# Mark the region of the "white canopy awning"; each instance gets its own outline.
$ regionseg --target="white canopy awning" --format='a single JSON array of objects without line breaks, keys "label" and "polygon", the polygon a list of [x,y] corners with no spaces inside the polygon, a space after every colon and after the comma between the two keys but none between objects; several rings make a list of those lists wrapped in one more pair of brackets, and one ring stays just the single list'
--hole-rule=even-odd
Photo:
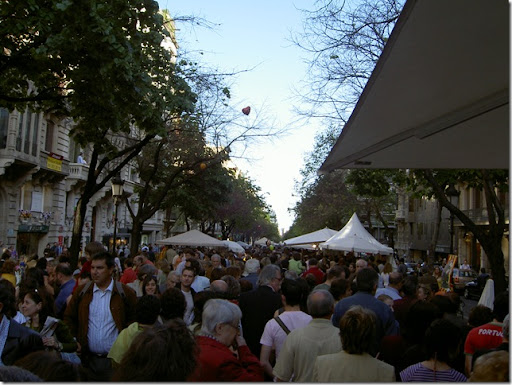
[{"label": "white canopy awning", "polygon": [[313,244],[318,243],[324,242],[338,232],[329,228],[325,228],[319,230],[286,240],[284,241],[284,245],[288,246]]},{"label": "white canopy awning", "polygon": [[224,243],[212,237],[197,230],[190,230],[190,231],[171,237],[154,242],[160,245],[174,245],[196,247],[200,246],[209,247],[227,247]]},{"label": "white canopy awning", "polygon": [[347,251],[361,252],[386,255],[393,254],[393,249],[384,245],[379,242],[363,227],[358,218],[356,213],[354,213],[351,218],[343,228],[329,239],[325,242],[320,244],[321,249],[327,249]]},{"label": "white canopy awning", "polygon": [[244,253],[245,251],[245,249],[238,243],[233,241],[227,240],[223,240],[224,245],[230,249],[232,251],[236,253]]}]

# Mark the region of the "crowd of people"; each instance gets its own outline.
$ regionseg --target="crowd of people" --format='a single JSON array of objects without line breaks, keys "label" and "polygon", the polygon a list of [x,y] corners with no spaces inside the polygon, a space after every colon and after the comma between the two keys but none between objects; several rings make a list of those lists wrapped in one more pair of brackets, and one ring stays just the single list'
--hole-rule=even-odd
[{"label": "crowd of people", "polygon": [[392,257],[288,249],[284,248],[254,247],[242,253],[202,248],[164,248],[156,251],[145,245],[132,257],[120,249],[110,253],[100,242],[89,242],[75,270],[67,254],[61,250],[48,248],[44,256],[27,265],[5,250],[0,262],[0,381],[135,381],[139,382],[160,381],[199,382],[208,381],[379,382],[419,382],[509,381],[509,292],[497,293],[491,306],[475,305],[466,320],[459,312],[461,299],[458,294],[443,289],[440,280],[444,265],[424,265],[416,271],[408,272],[402,260],[393,263]]}]

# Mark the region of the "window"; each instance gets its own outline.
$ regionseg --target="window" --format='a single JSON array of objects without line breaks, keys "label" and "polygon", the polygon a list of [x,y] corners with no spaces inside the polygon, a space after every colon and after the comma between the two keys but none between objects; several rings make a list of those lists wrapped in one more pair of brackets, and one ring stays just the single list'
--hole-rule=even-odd
[{"label": "window", "polygon": [[45,150],[49,152],[53,152],[53,141],[54,137],[55,125],[52,121],[48,120],[47,123],[46,135],[45,142]]},{"label": "window", "polygon": [[34,114],[34,125],[32,133],[32,156],[36,156],[37,154],[38,143],[39,125],[40,115],[41,114],[38,113]]},{"label": "window", "polygon": [[22,149],[23,133],[24,123],[25,114],[21,112],[19,112],[18,130],[16,140],[16,149],[17,151],[21,151]]},{"label": "window", "polygon": [[8,110],[4,108],[0,108],[0,149],[6,148],[9,120],[9,114]]},{"label": "window", "polygon": [[26,124],[24,128],[24,141],[23,152],[27,154],[29,154],[30,148],[30,130],[32,122],[32,114],[28,111],[27,110],[26,117],[27,115],[27,120]]},{"label": "window", "polygon": [[40,212],[44,211],[43,210],[43,194],[44,193],[40,192],[33,191],[32,194],[31,211]]}]

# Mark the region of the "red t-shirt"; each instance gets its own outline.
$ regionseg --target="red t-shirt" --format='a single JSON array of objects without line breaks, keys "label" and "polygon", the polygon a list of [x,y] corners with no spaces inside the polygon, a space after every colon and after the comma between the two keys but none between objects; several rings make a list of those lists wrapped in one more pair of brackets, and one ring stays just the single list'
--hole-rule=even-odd
[{"label": "red t-shirt", "polygon": [[137,279],[137,275],[134,270],[130,267],[129,267],[125,269],[120,279],[120,282],[124,284],[130,283],[136,280]]},{"label": "red t-shirt", "polygon": [[469,355],[473,355],[477,350],[484,349],[492,349],[497,347],[503,342],[502,323],[491,322],[478,327],[473,328],[467,335],[464,347],[464,353]]}]

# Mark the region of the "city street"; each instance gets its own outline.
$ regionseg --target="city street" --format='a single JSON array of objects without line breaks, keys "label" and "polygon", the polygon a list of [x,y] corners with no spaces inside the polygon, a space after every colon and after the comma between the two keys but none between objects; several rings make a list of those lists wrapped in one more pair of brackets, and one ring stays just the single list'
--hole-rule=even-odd
[{"label": "city street", "polygon": [[478,301],[470,299],[467,299],[462,296],[461,295],[461,299],[463,304],[464,319],[467,320],[469,316],[469,314],[472,308],[476,306],[478,303]]}]

